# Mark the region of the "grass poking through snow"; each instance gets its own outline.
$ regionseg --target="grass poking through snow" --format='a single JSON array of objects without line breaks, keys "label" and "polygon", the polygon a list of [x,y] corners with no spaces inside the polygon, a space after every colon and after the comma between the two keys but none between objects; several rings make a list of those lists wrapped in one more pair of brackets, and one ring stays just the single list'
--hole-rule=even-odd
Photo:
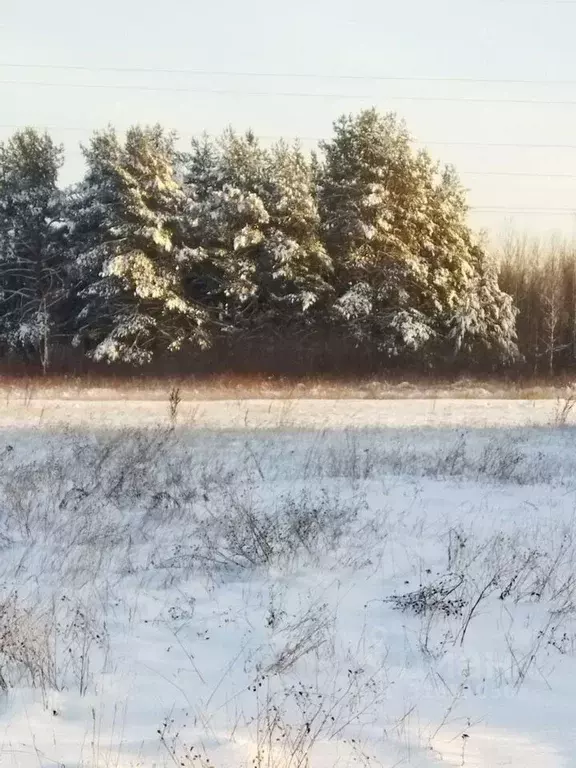
[{"label": "grass poking through snow", "polygon": [[[461,429],[295,430],[283,423],[275,429],[212,432],[183,424],[180,391],[173,389],[163,426],[146,429],[37,429],[11,432],[0,446],[0,685],[3,758],[7,765],[101,768],[111,766],[249,766],[276,768],[337,765],[569,765],[576,661],[576,455],[571,428]],[[567,426],[562,405],[557,426]]]}]

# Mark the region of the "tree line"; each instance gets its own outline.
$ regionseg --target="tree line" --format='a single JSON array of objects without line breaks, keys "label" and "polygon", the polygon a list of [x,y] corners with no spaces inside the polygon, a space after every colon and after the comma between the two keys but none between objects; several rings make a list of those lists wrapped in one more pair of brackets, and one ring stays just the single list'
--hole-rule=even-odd
[{"label": "tree line", "polygon": [[95,133],[84,147],[85,177],[66,189],[57,183],[65,154],[48,134],[27,127],[0,145],[0,358],[33,366],[80,369],[84,363],[168,367],[185,372],[224,369],[287,373],[352,373],[390,368],[494,370],[506,366],[546,363],[551,370],[576,358],[576,271],[572,269],[569,286],[567,260],[558,259],[558,292],[539,293],[537,271],[528,272],[522,259],[509,252],[502,267],[468,226],[466,194],[454,169],[435,162],[425,150],[417,150],[404,122],[394,115],[368,110],[336,120],[332,136],[309,155],[296,143],[281,142],[264,148],[251,132],[195,139],[185,152],[177,148],[176,136],[159,126],[130,128],[122,137],[111,127]]},{"label": "tree line", "polygon": [[517,328],[518,344],[524,367],[534,374],[551,375],[557,372],[566,372],[576,368],[576,249],[573,243],[555,236],[544,240],[510,236],[504,243],[498,256],[500,286],[512,296],[517,312]]}]

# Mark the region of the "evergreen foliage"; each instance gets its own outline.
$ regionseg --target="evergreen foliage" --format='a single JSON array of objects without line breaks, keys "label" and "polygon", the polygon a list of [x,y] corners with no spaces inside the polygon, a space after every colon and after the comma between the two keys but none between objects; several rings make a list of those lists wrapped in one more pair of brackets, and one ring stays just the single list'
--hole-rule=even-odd
[{"label": "evergreen foliage", "polygon": [[77,345],[95,360],[139,365],[187,349],[193,356],[222,339],[281,338],[288,331],[305,341],[309,332],[326,334],[375,350],[380,361],[427,366],[454,364],[503,365],[518,360],[515,306],[499,284],[497,267],[468,226],[465,194],[453,168],[440,166],[424,151],[416,151],[406,125],[394,115],[369,110],[336,120],[333,138],[321,144],[319,154],[309,158],[299,145],[282,142],[265,148],[251,132],[240,135],[229,129],[217,140],[204,136],[183,153],[176,150],[176,137],[157,126],[131,128],[123,139],[111,128],[95,133],[83,151],[87,171],[79,183],[63,191],[56,185],[64,152],[46,135],[27,128],[0,147],[0,341],[5,354],[36,355],[48,369],[51,344]]}]

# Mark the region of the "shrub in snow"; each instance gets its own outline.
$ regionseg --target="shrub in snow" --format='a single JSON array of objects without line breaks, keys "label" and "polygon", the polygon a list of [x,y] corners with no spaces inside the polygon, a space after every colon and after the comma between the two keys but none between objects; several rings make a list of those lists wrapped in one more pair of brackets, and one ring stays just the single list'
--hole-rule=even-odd
[{"label": "shrub in snow", "polygon": [[445,616],[461,616],[467,601],[459,594],[465,579],[461,576],[450,574],[431,584],[421,586],[416,590],[400,595],[395,595],[387,599],[396,609],[420,615],[439,613]]},{"label": "shrub in snow", "polygon": [[180,546],[175,554],[177,560],[218,568],[253,568],[293,562],[301,555],[316,557],[337,549],[344,537],[350,534],[358,517],[359,507],[357,502],[351,503],[323,491],[318,497],[303,493],[295,496],[289,495],[280,498],[272,508],[247,496],[225,495],[220,504],[211,499],[207,504],[206,513],[197,515],[190,533],[192,540],[198,542],[184,547]]}]

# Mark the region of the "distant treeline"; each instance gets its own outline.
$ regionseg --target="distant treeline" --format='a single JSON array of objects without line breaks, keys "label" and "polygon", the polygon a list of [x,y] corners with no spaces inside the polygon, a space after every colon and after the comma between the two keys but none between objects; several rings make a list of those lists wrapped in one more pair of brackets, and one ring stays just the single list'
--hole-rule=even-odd
[{"label": "distant treeline", "polygon": [[576,369],[576,245],[553,239],[545,241],[512,238],[505,244],[499,257],[500,267],[499,283],[502,289],[511,295],[518,312],[516,323],[519,349],[524,361],[524,367],[532,372],[540,374],[552,374]]}]

